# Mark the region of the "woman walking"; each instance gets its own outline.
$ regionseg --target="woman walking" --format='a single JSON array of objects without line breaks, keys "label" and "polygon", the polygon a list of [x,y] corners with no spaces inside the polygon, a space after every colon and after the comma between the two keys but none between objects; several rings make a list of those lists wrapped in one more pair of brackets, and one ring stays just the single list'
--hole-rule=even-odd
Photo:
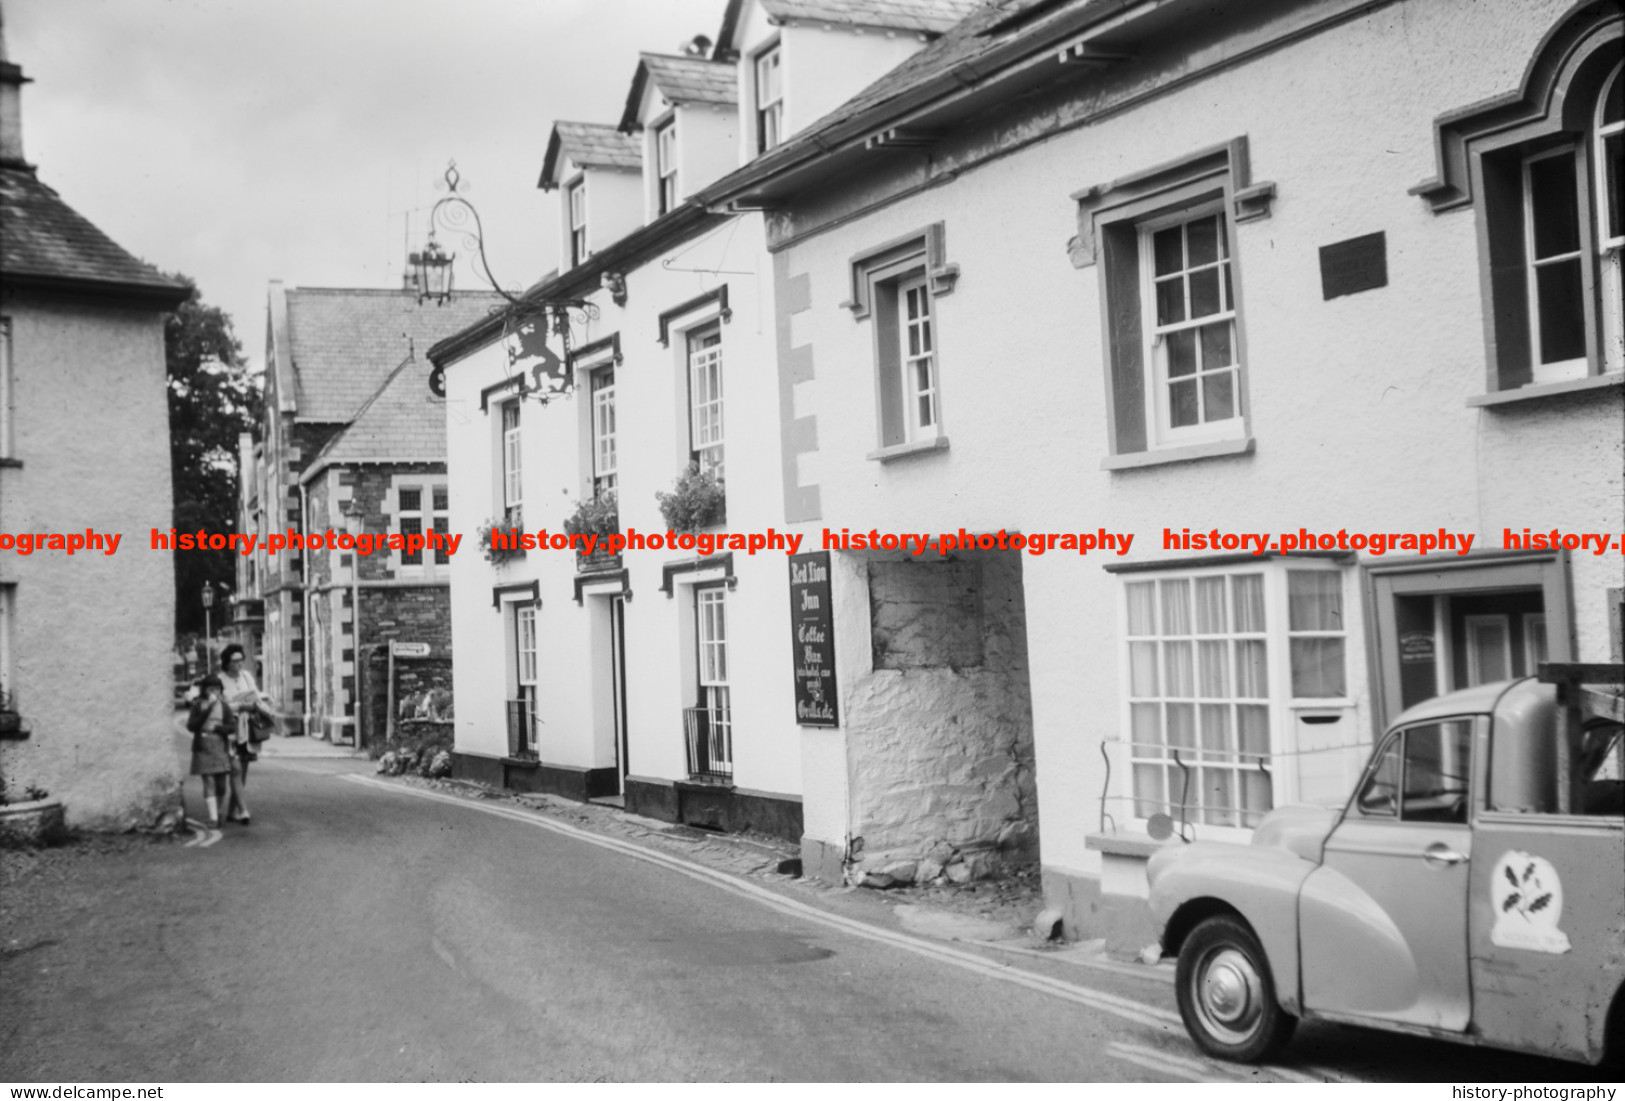
[{"label": "woman walking", "polygon": [[236,716],[232,740],[233,769],[230,775],[230,799],[227,812],[228,820],[245,825],[252,823],[243,795],[250,763],[257,759],[256,745],[264,740],[263,733],[275,719],[267,699],[260,693],[252,675],[246,668],[244,648],[238,644],[230,644],[221,653],[222,671],[219,676],[225,700]]},{"label": "woman walking", "polygon": [[211,828],[219,828],[221,804],[226,797],[227,787],[234,770],[230,740],[233,727],[230,711],[222,695],[222,685],[220,677],[210,674],[200,682],[201,695],[192,703],[187,725],[193,735],[190,774],[201,777],[208,823]]}]

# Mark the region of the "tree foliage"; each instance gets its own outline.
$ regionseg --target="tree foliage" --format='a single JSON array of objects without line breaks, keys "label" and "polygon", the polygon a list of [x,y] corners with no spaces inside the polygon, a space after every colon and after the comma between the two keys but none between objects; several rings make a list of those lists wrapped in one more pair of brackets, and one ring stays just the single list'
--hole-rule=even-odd
[{"label": "tree foliage", "polygon": [[[250,373],[229,313],[205,303],[193,280],[183,275],[172,276],[192,286],[190,298],[165,320],[165,341],[171,442],[174,528],[183,532],[233,532],[238,526],[238,436],[255,428],[261,409],[261,387]],[[200,596],[205,581],[229,588],[235,587],[235,552],[229,550],[179,551],[175,554],[177,632],[202,631],[205,619]],[[226,612],[223,599],[215,603],[214,624],[217,630]]]}]

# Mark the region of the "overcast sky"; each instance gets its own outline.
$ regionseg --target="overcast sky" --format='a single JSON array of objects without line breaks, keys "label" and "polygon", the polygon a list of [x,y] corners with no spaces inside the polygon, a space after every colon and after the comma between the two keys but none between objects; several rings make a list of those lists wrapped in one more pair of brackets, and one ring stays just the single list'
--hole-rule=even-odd
[{"label": "overcast sky", "polygon": [[[1,0],[9,56],[33,82],[22,89],[24,154],[45,182],[125,248],[161,269],[193,276],[208,301],[228,309],[251,361],[263,358],[266,283],[278,277],[290,286],[398,287],[407,245],[420,246],[437,179],[453,156],[486,227],[488,256],[496,277],[515,288],[533,281],[557,263],[554,195],[535,188],[553,119],[618,122],[639,51],[672,53],[698,33],[715,38],[725,0],[56,0]],[[457,286],[475,286],[459,241],[442,234],[442,242],[459,253]]]}]

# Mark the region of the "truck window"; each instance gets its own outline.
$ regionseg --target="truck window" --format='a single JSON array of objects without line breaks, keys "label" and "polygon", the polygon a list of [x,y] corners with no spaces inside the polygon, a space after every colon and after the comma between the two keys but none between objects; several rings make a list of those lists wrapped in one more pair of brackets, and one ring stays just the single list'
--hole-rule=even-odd
[{"label": "truck window", "polygon": [[1470,780],[1471,719],[1460,719],[1418,725],[1404,729],[1391,738],[1372,765],[1357,798],[1357,809],[1367,817],[1397,817],[1403,820],[1452,823],[1466,823]]},{"label": "truck window", "polygon": [[1625,817],[1625,725],[1606,719],[1594,719],[1584,725],[1578,762],[1582,781],[1579,812],[1584,815]]}]

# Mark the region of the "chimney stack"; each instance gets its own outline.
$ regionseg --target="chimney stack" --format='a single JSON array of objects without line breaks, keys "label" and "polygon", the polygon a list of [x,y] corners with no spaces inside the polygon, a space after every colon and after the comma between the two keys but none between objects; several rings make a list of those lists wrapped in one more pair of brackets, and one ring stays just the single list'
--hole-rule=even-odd
[{"label": "chimney stack", "polygon": [[31,167],[24,161],[21,126],[20,93],[22,85],[30,80],[23,75],[21,68],[9,60],[5,44],[3,8],[0,8],[0,168],[27,169]]}]

